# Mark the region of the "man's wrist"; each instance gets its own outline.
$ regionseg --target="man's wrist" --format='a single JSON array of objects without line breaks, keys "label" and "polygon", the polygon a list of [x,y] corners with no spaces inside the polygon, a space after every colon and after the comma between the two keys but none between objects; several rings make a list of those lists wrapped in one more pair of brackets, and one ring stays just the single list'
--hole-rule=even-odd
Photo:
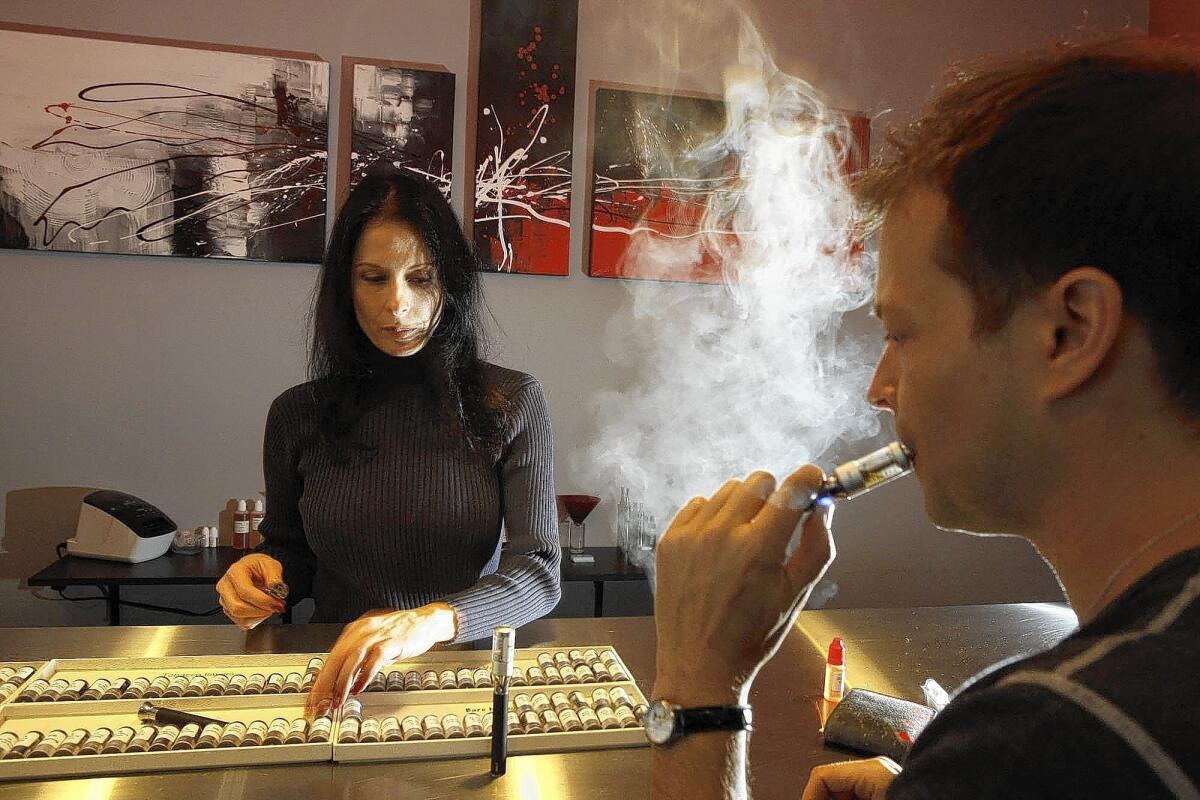
[{"label": "man's wrist", "polygon": [[662,699],[684,708],[691,708],[707,706],[740,705],[746,704],[749,692],[749,686],[739,687],[732,681],[715,680],[710,676],[687,676],[665,675],[660,673],[656,679],[651,699]]}]

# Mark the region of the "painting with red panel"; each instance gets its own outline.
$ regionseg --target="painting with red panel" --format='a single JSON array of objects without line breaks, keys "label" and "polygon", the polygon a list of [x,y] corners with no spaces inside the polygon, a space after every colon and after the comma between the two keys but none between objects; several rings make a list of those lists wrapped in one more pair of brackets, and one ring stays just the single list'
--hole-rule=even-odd
[{"label": "painting with red panel", "polygon": [[578,2],[530,3],[519,0],[481,0],[474,172],[474,240],[485,269],[498,272],[555,275],[567,275],[570,233],[571,173],[576,42]]},{"label": "painting with red panel", "polygon": [[[738,156],[717,143],[725,125],[725,103],[715,98],[603,87],[596,89],[593,123],[592,181],[588,266],[590,276],[712,283],[722,281],[720,263],[713,251],[731,252],[737,245],[737,235],[705,212],[712,205],[728,208],[736,204]],[[855,145],[842,159],[848,172],[856,171],[865,152],[870,122],[864,118],[853,118],[850,124]]]}]

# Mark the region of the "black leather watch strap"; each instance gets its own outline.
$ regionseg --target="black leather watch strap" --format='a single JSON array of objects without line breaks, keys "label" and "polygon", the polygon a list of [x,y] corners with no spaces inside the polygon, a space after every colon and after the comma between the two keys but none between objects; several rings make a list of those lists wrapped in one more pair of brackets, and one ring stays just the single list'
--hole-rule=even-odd
[{"label": "black leather watch strap", "polygon": [[709,706],[706,707],[682,708],[676,711],[677,736],[706,731],[752,731],[752,715],[750,706]]}]

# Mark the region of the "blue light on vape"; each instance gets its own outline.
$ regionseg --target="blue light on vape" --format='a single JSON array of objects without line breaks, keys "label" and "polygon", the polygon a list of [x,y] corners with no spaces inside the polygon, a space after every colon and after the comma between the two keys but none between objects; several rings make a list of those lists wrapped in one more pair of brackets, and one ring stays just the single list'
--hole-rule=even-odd
[{"label": "blue light on vape", "polygon": [[818,505],[824,508],[828,508],[834,504],[833,498],[829,496],[823,496],[817,500],[817,505]]}]

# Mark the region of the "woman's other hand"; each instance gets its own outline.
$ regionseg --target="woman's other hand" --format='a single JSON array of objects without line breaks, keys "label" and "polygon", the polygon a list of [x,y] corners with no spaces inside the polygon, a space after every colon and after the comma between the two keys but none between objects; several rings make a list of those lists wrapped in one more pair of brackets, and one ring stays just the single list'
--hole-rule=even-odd
[{"label": "woman's other hand", "polygon": [[387,664],[421,655],[436,644],[453,640],[457,631],[457,614],[447,603],[433,603],[413,610],[369,612],[347,625],[333,647],[308,696],[306,713],[312,716],[340,707],[349,696],[362,692],[373,676]]},{"label": "woman's other hand", "polygon": [[262,553],[253,553],[242,558],[229,567],[216,586],[222,609],[228,618],[245,630],[252,629],[274,613],[283,613],[286,607],[285,602],[274,597],[266,592],[264,588],[283,580],[283,569],[280,562]]}]

